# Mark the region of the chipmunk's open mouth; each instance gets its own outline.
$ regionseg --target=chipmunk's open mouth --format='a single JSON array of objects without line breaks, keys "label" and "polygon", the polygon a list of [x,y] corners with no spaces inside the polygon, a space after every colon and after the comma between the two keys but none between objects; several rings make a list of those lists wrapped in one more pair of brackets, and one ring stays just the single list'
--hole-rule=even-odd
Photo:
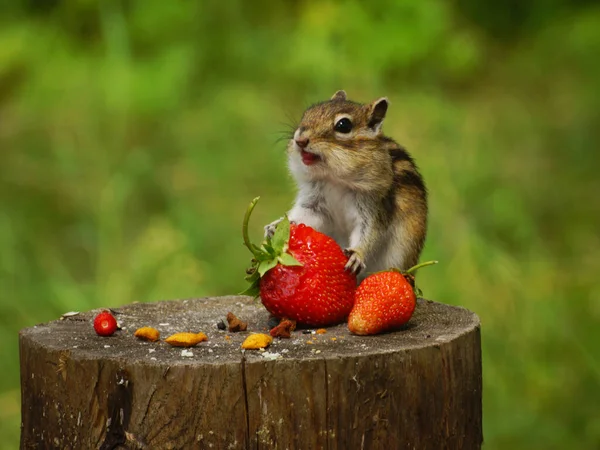
[{"label": "chipmunk's open mouth", "polygon": [[313,153],[308,152],[302,149],[301,150],[301,156],[302,160],[305,165],[311,165],[316,163],[321,160],[320,156]]}]

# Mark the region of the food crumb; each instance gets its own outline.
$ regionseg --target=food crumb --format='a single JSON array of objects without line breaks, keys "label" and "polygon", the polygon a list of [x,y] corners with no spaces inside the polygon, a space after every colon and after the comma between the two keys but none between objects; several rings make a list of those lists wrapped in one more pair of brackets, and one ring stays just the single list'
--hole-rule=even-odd
[{"label": "food crumb", "polygon": [[282,357],[280,353],[276,353],[265,351],[266,352],[262,353],[262,357],[269,360],[274,360]]},{"label": "food crumb", "polygon": [[314,344],[314,342],[310,340],[306,341],[306,344],[310,344],[308,345]]},{"label": "food crumb", "polygon": [[181,356],[184,357],[193,357],[193,352],[191,350],[183,349],[181,352]]},{"label": "food crumb", "polygon": [[321,328],[316,330],[316,334],[323,334],[327,333],[327,330],[323,328]]},{"label": "food crumb", "polygon": [[247,322],[242,321],[231,312],[228,312],[226,318],[229,325],[229,326],[228,330],[231,332],[246,331],[247,327]]},{"label": "food crumb", "polygon": [[159,331],[154,328],[150,327],[141,327],[134,332],[134,336],[146,341],[154,342],[159,340],[160,336]]},{"label": "food crumb", "polygon": [[273,339],[270,335],[259,333],[255,333],[257,334],[252,334],[246,338],[242,344],[242,349],[263,349],[272,343]]},{"label": "food crumb", "polygon": [[274,327],[270,330],[270,334],[272,337],[287,338],[291,338],[291,332],[295,330],[296,326],[296,321],[284,318],[278,325]]},{"label": "food crumb", "polygon": [[207,336],[204,332],[196,333],[183,332],[181,333],[177,333],[168,337],[168,338],[164,341],[173,346],[182,347],[191,347],[196,345],[201,342],[209,340]]}]

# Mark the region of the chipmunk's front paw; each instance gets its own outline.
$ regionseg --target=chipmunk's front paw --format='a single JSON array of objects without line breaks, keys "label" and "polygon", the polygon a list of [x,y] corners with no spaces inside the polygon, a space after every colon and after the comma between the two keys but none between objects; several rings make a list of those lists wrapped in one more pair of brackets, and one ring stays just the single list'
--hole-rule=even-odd
[{"label": "chipmunk's front paw", "polygon": [[344,252],[349,259],[345,266],[345,269],[356,275],[357,275],[364,270],[366,266],[364,260],[362,256],[357,250],[351,249],[345,249]]},{"label": "chipmunk's front paw", "polygon": [[276,227],[283,219],[284,218],[279,218],[281,219],[276,220],[269,224],[264,227],[264,234],[265,238],[267,238],[272,237],[275,231]]}]

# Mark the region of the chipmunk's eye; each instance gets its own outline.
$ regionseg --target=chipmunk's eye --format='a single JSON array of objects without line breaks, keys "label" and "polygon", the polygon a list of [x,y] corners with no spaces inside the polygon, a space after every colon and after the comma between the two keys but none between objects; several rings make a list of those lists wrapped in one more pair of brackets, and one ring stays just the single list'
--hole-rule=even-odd
[{"label": "chipmunk's eye", "polygon": [[352,129],[353,124],[352,123],[349,119],[344,117],[337,121],[334,127],[335,131],[342,133],[349,133]]}]

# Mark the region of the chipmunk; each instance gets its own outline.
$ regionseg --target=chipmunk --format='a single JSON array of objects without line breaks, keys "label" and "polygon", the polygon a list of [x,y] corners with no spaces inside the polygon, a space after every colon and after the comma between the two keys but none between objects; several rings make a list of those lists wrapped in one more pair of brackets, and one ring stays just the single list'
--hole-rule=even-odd
[{"label": "chipmunk", "polygon": [[[291,223],[303,223],[333,238],[342,247],[349,258],[346,269],[358,275],[359,281],[366,276],[366,270],[374,272],[394,267],[405,270],[417,263],[425,241],[427,224],[427,191],[423,180],[413,160],[404,148],[382,133],[382,126],[389,104],[387,98],[381,98],[368,104],[361,104],[348,100],[345,91],[336,91],[330,100],[316,104],[306,110],[287,147],[289,169],[299,185],[294,207],[287,213]],[[265,227],[265,234],[272,235],[280,218]]]}]

